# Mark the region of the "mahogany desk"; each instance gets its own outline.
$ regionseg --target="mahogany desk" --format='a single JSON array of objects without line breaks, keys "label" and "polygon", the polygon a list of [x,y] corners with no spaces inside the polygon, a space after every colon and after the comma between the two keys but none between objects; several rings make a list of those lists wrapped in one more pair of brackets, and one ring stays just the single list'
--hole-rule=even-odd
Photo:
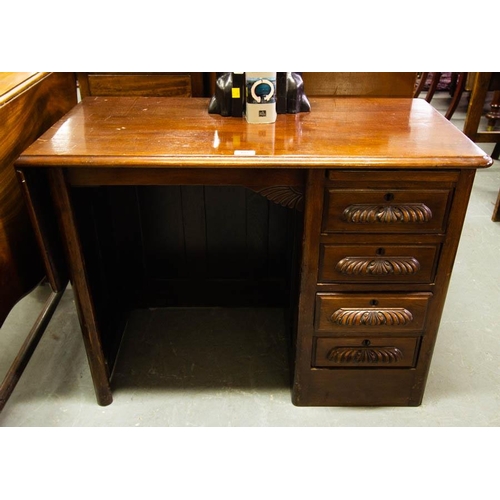
[{"label": "mahogany desk", "polygon": [[85,242],[75,214],[75,194],[81,187],[115,185],[243,185],[291,209],[303,210],[303,230],[297,271],[299,284],[294,305],[293,402],[297,405],[420,405],[475,172],[493,163],[487,155],[423,100],[396,98],[311,98],[311,113],[279,116],[273,125],[249,125],[241,118],[225,118],[207,113],[208,99],[103,97],[85,99],[22,154],[16,163],[34,197],[37,175],[48,173],[56,213],[63,235],[84,340],[99,405],[111,404],[110,376],[117,352],[103,347],[111,333],[97,303],[101,285],[91,281],[90,263],[84,251]]}]

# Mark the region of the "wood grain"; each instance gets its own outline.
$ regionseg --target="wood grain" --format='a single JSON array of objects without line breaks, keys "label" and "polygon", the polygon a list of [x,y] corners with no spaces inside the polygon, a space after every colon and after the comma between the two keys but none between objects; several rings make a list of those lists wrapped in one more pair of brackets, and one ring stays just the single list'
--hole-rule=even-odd
[{"label": "wood grain", "polygon": [[417,73],[409,72],[303,72],[302,76],[304,83],[304,90],[307,96],[311,97],[322,96],[340,96],[401,97],[412,97],[414,93]]},{"label": "wood grain", "polygon": [[13,164],[22,151],[44,132],[76,103],[76,87],[73,75],[64,73],[0,73],[0,270],[0,326],[14,304],[42,279],[45,272],[40,252]]},{"label": "wood grain", "polygon": [[77,73],[82,97],[93,96],[121,96],[125,95],[134,96],[190,97],[199,97],[208,96],[205,87],[205,77],[203,73]]},{"label": "wood grain", "polygon": [[189,99],[138,97],[92,97],[86,99],[72,110],[65,122],[54,127],[24,153],[18,161],[19,166],[40,166],[128,168],[162,167],[231,168],[322,168],[329,167],[360,168],[383,166],[387,168],[416,169],[443,167],[478,168],[490,166],[492,160],[430,105],[421,99],[331,98],[311,99],[312,112],[295,115],[279,115],[275,124],[261,126],[247,123],[243,118],[229,118],[208,114],[208,99]]}]

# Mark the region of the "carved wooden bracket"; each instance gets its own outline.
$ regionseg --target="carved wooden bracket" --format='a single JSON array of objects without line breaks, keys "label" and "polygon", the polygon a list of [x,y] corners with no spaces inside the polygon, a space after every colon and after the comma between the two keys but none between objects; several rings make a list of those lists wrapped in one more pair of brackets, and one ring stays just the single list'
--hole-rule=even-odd
[{"label": "carved wooden bracket", "polygon": [[411,203],[402,205],[388,205],[384,206],[376,205],[351,205],[343,211],[342,218],[349,223],[424,223],[430,221],[432,217],[432,212],[429,207],[422,203]]},{"label": "carved wooden bracket", "polygon": [[284,207],[300,210],[303,210],[303,204],[304,192],[303,188],[295,186],[270,186],[272,187],[267,187],[257,191],[257,192],[271,201]]},{"label": "carved wooden bracket", "polygon": [[382,325],[391,326],[400,326],[405,325],[413,321],[413,316],[410,311],[404,308],[376,309],[342,308],[337,310],[331,315],[330,320],[333,323],[342,326],[378,326]]},{"label": "carved wooden bracket", "polygon": [[392,257],[388,258],[356,257],[345,257],[337,263],[336,270],[342,274],[347,275],[372,275],[376,276],[393,275],[411,275],[417,273],[420,269],[420,263],[413,257]]},{"label": "carved wooden bracket", "polygon": [[354,364],[363,363],[377,364],[379,363],[386,364],[397,363],[403,359],[403,352],[399,349],[395,347],[335,347],[328,353],[327,358],[330,362],[339,363],[350,363]]}]

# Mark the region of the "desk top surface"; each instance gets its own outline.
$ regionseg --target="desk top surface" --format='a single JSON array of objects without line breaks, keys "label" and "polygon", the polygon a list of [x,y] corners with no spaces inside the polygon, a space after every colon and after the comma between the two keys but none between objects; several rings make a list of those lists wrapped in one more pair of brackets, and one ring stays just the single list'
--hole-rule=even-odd
[{"label": "desk top surface", "polygon": [[279,115],[275,124],[248,124],[244,118],[224,117],[208,113],[208,98],[90,97],[81,102],[25,151],[16,163],[20,166],[42,167],[51,166],[74,167],[206,167],[229,168],[234,167],[341,168],[424,168],[441,167],[479,168],[491,165],[491,159],[459,130],[423,99],[383,98],[311,98],[311,113]]}]

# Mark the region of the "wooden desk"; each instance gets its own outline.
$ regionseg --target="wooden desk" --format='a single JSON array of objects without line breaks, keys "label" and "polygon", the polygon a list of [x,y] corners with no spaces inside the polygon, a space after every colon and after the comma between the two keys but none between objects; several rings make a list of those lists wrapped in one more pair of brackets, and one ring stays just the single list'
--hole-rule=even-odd
[{"label": "wooden desk", "polygon": [[[476,168],[492,165],[488,156],[423,100],[396,98],[312,98],[312,110],[309,114],[281,115],[273,125],[249,125],[242,119],[207,114],[208,99],[128,98],[87,98],[22,154],[16,164],[32,190],[31,174],[48,169],[55,208],[64,236],[74,291],[98,402],[102,405],[111,403],[110,377],[117,353],[109,338],[119,339],[121,321],[110,322],[111,293],[104,293],[118,280],[113,291],[118,293],[135,274],[127,269],[113,275],[112,283],[93,272],[94,263],[87,251],[92,232],[82,230],[86,217],[79,215],[76,201],[89,186],[238,185],[247,187],[292,210],[302,210],[303,231],[298,261],[290,272],[298,274],[298,289],[291,287],[294,358],[293,402],[298,405],[420,405]],[[116,262],[127,262],[127,244],[113,247]]]}]

